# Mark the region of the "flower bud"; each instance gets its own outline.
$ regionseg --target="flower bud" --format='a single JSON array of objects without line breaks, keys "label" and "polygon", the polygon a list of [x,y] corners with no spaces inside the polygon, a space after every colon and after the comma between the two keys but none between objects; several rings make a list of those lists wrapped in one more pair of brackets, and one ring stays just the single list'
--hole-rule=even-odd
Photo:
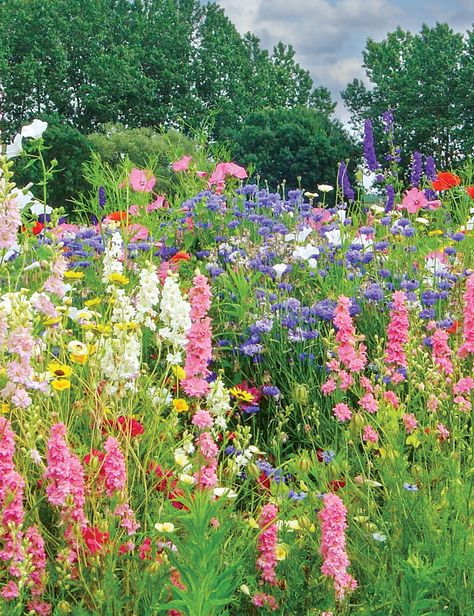
[{"label": "flower bud", "polygon": [[309,395],[308,388],[303,384],[296,384],[293,392],[295,400],[299,403],[303,405],[307,404]]},{"label": "flower bud", "polygon": [[63,600],[59,602],[57,607],[60,614],[65,614],[69,613],[73,610],[72,609],[70,605],[66,600]]},{"label": "flower bud", "polygon": [[259,468],[256,463],[252,462],[250,462],[246,467],[246,474],[251,478],[256,479],[260,476],[261,472]]}]

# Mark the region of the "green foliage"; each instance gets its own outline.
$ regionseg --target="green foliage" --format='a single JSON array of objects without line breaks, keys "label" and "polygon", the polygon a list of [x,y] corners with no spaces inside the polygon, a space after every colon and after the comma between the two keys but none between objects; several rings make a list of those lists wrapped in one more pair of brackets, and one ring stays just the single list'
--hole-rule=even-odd
[{"label": "green foliage", "polygon": [[474,102],[471,84],[474,69],[473,42],[473,31],[464,35],[455,32],[446,24],[437,23],[434,27],[424,25],[419,33],[413,35],[399,27],[379,43],[369,38],[363,56],[366,73],[372,87],[368,89],[360,80],[355,80],[347,86],[342,96],[353,116],[353,124],[360,129],[365,118],[378,119],[379,138],[383,136],[380,123],[380,114],[390,109],[394,111],[397,126],[396,141],[402,148],[402,154],[405,164],[413,151],[417,150],[426,155],[434,155],[440,168],[448,168],[474,151],[474,131],[472,117]]},{"label": "green foliage", "polygon": [[284,179],[291,188],[297,187],[300,177],[302,186],[308,190],[314,190],[317,183],[335,183],[335,171],[337,162],[350,156],[355,151],[350,140],[340,123],[331,119],[319,112],[308,108],[299,107],[292,109],[271,109],[258,111],[249,115],[238,129],[230,129],[225,133],[231,144],[232,151],[236,159],[244,165],[253,165],[256,172],[267,180],[271,188],[276,188]]}]

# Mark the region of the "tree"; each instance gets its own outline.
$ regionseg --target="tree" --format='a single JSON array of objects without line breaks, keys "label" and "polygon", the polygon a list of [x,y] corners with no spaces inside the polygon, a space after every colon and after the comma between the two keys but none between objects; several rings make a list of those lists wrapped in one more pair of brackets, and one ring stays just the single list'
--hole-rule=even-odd
[{"label": "tree", "polygon": [[473,132],[474,128],[472,83],[473,71],[473,51],[472,32],[466,36],[456,33],[446,24],[437,23],[433,28],[423,25],[420,33],[413,35],[399,28],[380,43],[368,38],[363,57],[367,76],[372,86],[369,90],[360,80],[354,80],[341,95],[353,115],[355,128],[359,128],[366,117],[375,120],[378,137],[383,137],[380,121],[381,114],[389,109],[394,111],[396,126],[396,141],[401,146],[405,163],[415,149],[426,155],[434,154],[440,167],[448,168],[472,151]]},{"label": "tree", "polygon": [[334,183],[338,161],[351,156],[354,152],[353,146],[340,123],[313,109],[301,107],[290,109],[283,108],[262,110],[251,114],[247,117],[240,128],[230,129],[226,133],[233,155],[241,164],[254,166],[256,172],[269,182],[270,187],[274,189],[285,179],[288,187],[294,188],[298,186],[298,178],[301,177],[301,185],[308,190],[314,190],[317,183]]}]

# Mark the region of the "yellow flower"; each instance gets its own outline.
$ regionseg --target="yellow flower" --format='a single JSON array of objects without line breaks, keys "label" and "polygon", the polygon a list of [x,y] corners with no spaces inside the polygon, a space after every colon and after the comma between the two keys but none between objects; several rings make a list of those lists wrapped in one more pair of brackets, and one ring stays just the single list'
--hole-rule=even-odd
[{"label": "yellow flower", "polygon": [[111,327],[110,325],[98,324],[93,328],[100,334],[106,334],[110,333],[111,329]]},{"label": "yellow flower", "polygon": [[99,298],[93,298],[85,301],[84,304],[86,307],[92,307],[97,305],[101,303],[102,300]]},{"label": "yellow flower", "polygon": [[122,323],[116,323],[115,325],[116,329],[123,331],[130,331],[134,330],[138,328],[138,323],[134,322],[126,322]]},{"label": "yellow flower", "polygon": [[183,380],[186,376],[185,370],[180,366],[176,365],[172,366],[172,371],[175,376],[179,381]]},{"label": "yellow flower", "polygon": [[277,545],[275,550],[277,561],[281,561],[285,560],[288,554],[287,547],[282,544],[278,544],[280,545]]},{"label": "yellow flower", "polygon": [[85,276],[84,272],[80,272],[71,270],[69,270],[64,273],[64,278],[68,279],[77,280],[81,279]]},{"label": "yellow flower", "polygon": [[48,372],[52,374],[54,377],[61,378],[67,378],[71,376],[72,372],[72,368],[64,364],[63,364],[57,362],[53,362],[48,365]]},{"label": "yellow flower", "polygon": [[443,231],[439,229],[435,229],[428,232],[428,236],[439,236],[444,234],[444,232]]},{"label": "yellow flower", "polygon": [[185,399],[179,398],[181,399],[174,399],[172,403],[175,410],[180,413],[181,412],[185,412],[189,410],[189,406]]},{"label": "yellow flower", "polygon": [[49,326],[54,325],[60,322],[61,318],[60,317],[57,317],[53,318],[49,318],[45,319],[44,324],[44,325]]},{"label": "yellow flower", "polygon": [[51,382],[51,386],[57,391],[63,391],[70,388],[70,382],[66,379],[56,379],[52,381]]},{"label": "yellow flower", "polygon": [[120,273],[116,272],[115,272],[109,275],[109,281],[112,282],[120,284],[128,284],[129,280],[126,276]]},{"label": "yellow flower", "polygon": [[10,410],[10,405],[6,403],[1,403],[0,408],[0,414],[5,414],[9,412]]},{"label": "yellow flower", "polygon": [[238,387],[234,387],[234,388],[229,389],[229,391],[233,396],[239,400],[246,402],[252,402],[254,399],[254,395],[250,392],[245,390]]},{"label": "yellow flower", "polygon": [[69,357],[71,362],[73,363],[77,363],[78,364],[83,365],[86,363],[87,359],[87,355],[79,355],[71,354]]}]

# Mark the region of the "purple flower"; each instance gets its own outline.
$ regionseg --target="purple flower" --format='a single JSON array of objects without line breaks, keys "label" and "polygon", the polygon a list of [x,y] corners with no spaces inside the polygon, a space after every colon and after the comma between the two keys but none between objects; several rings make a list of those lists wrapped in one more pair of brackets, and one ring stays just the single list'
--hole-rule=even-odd
[{"label": "purple flower", "polygon": [[364,153],[366,162],[368,167],[370,171],[376,171],[380,166],[376,158],[372,123],[370,119],[366,119],[364,126]]},{"label": "purple flower", "polygon": [[423,167],[422,156],[420,152],[416,151],[413,154],[411,168],[411,174],[410,178],[412,187],[418,187],[420,183]]},{"label": "purple flower", "polygon": [[432,156],[428,156],[425,161],[425,174],[427,179],[430,180],[435,180],[437,175],[436,171],[436,167],[434,158]]},{"label": "purple flower", "polygon": [[377,283],[373,283],[365,290],[364,295],[366,299],[373,301],[380,301],[384,299],[384,293],[382,288]]},{"label": "purple flower", "polygon": [[386,187],[386,196],[387,198],[385,208],[385,212],[389,212],[393,209],[395,196],[395,191],[393,185],[389,184]]},{"label": "purple flower", "polygon": [[342,187],[344,196],[350,200],[355,200],[355,194],[349,181],[347,167],[344,161],[341,161],[339,165],[338,172],[338,178],[337,176],[338,184]]},{"label": "purple flower", "polygon": [[392,133],[393,135],[394,129],[394,116],[392,110],[387,110],[389,111],[385,111],[382,115],[382,120],[384,127],[384,132],[387,134]]}]

